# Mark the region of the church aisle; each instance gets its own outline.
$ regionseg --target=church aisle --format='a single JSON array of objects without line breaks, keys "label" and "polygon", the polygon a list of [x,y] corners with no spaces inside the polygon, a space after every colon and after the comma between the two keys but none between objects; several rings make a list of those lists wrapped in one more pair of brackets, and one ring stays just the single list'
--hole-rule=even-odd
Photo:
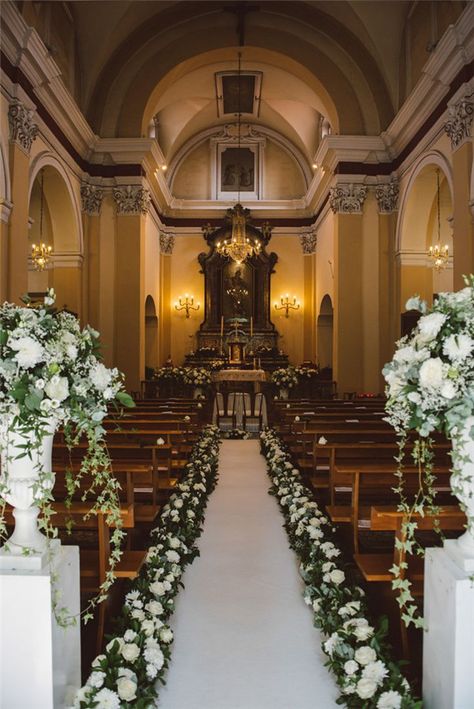
[{"label": "church aisle", "polygon": [[199,544],[201,555],[187,570],[184,579],[186,588],[179,594],[172,623],[175,639],[166,686],[160,689],[159,709],[330,709],[336,706],[337,688],[323,662],[318,631],[312,625],[312,616],[304,604],[296,557],[289,548],[276,502],[267,492],[269,485],[264,459],[260,454],[258,440],[244,441],[224,441],[221,446],[219,471],[220,481],[209,502],[203,534]]}]

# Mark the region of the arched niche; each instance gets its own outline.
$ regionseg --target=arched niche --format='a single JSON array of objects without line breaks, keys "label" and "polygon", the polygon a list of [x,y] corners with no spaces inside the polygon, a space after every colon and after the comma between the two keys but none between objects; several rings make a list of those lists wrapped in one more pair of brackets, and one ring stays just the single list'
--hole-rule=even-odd
[{"label": "arched niche", "polygon": [[322,369],[333,368],[333,307],[331,298],[329,294],[325,294],[321,302],[319,313],[317,320],[317,335],[318,363]]},{"label": "arched niche", "polygon": [[82,295],[82,233],[77,202],[73,191],[66,174],[62,168],[55,164],[48,163],[44,155],[43,159],[37,160],[32,170],[32,181],[30,187],[29,216],[29,254],[33,244],[44,243],[52,247],[53,255],[46,269],[42,271],[35,270],[31,258],[28,267],[28,292],[35,294],[44,293],[50,286],[55,288],[58,307],[64,307],[80,315]]},{"label": "arched niche", "polygon": [[[400,288],[400,311],[403,312],[407,299],[416,293],[429,302],[435,293],[453,290],[453,265],[452,260],[453,250],[452,227],[452,178],[449,165],[442,154],[434,153],[421,159],[414,168],[402,197],[397,229],[397,245]],[[433,267],[433,262],[428,255],[429,247],[438,244],[438,209],[437,178],[439,174],[439,241],[442,246],[446,244],[449,248],[450,258],[446,266],[438,270]]]},{"label": "arched niche", "polygon": [[154,300],[152,296],[148,295],[145,302],[145,366],[146,370],[150,368],[154,369],[158,367],[159,361],[158,336],[158,319]]}]

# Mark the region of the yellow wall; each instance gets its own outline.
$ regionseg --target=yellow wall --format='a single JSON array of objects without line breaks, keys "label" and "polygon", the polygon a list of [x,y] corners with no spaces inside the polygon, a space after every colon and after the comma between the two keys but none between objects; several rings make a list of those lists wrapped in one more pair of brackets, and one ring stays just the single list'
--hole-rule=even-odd
[{"label": "yellow wall", "polygon": [[264,152],[264,182],[263,199],[290,199],[302,197],[306,192],[304,180],[301,171],[293,158],[284,150],[279,146],[270,140],[267,140]]},{"label": "yellow wall", "polygon": [[[267,248],[268,251],[274,251],[278,256],[278,261],[275,267],[275,272],[271,278],[271,305],[272,309],[271,318],[281,337],[279,347],[289,356],[290,364],[300,364],[304,358],[303,342],[304,326],[304,310],[306,306],[304,299],[304,258],[298,235],[285,236],[277,234],[273,236]],[[301,303],[300,311],[291,310],[288,318],[286,318],[283,311],[275,311],[273,306],[276,301],[280,305],[280,297],[288,293],[291,300],[294,295]]]}]

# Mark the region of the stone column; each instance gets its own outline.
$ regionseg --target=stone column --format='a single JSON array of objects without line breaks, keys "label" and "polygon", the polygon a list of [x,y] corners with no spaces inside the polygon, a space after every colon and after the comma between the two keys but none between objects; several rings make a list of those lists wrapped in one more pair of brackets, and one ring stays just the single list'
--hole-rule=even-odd
[{"label": "stone column", "polygon": [[173,234],[165,232],[160,232],[160,291],[159,314],[159,364],[164,363],[170,354],[173,356],[171,340],[171,315],[170,311],[171,305],[170,301],[171,287],[171,256],[173,251],[175,238]]},{"label": "stone column", "polygon": [[145,223],[150,201],[149,192],[142,187],[134,185],[114,188],[113,193],[116,209],[115,310],[115,346],[114,350],[116,366],[125,374],[127,390],[135,392],[140,392],[140,383],[144,376],[145,317],[144,284]]},{"label": "stone column", "polygon": [[84,183],[81,187],[81,194],[83,218],[84,250],[83,285],[83,319],[96,329],[100,329],[100,219],[103,196],[103,191],[100,187]]},{"label": "stone column", "polygon": [[363,299],[362,284],[363,230],[362,207],[367,194],[367,187],[359,184],[340,184],[330,189],[330,206],[335,214],[334,229],[335,278],[334,289],[335,298],[334,307],[334,344],[333,348],[334,376],[340,397],[346,392],[362,391],[364,370],[363,365],[364,350],[363,341]]},{"label": "stone column", "polygon": [[28,233],[28,219],[29,203],[28,198],[30,155],[31,146],[38,133],[38,128],[33,119],[33,111],[29,109],[18,100],[13,100],[10,104],[8,113],[10,137],[10,152],[9,156],[10,164],[12,209],[10,217],[7,250],[7,298],[12,302],[18,302],[19,298],[28,291],[28,258],[29,254]]},{"label": "stone column", "polygon": [[3,201],[0,205],[0,304],[7,300],[8,293],[7,289],[8,281],[8,249],[9,227],[9,223],[12,206],[10,202]]},{"label": "stone column", "polygon": [[379,220],[379,257],[378,261],[379,275],[379,336],[380,376],[380,391],[384,391],[384,381],[381,371],[384,365],[392,358],[395,342],[398,337],[398,311],[396,293],[396,270],[395,247],[399,186],[397,180],[393,180],[389,183],[382,183],[377,185],[375,191],[378,206]]},{"label": "stone column", "polygon": [[304,229],[300,237],[301,244],[304,256],[304,302],[303,321],[304,325],[303,356],[304,360],[315,361],[316,351],[316,314],[315,309],[316,305],[315,300],[316,295],[315,290],[315,269],[317,238],[317,233],[313,226]]},{"label": "stone column", "polygon": [[473,154],[471,133],[474,108],[474,94],[470,93],[449,107],[449,117],[445,125],[446,134],[451,138],[453,171],[453,213],[454,283],[454,289],[457,290],[464,287],[463,275],[474,273],[474,234],[473,221],[470,206],[470,187],[473,162]]}]

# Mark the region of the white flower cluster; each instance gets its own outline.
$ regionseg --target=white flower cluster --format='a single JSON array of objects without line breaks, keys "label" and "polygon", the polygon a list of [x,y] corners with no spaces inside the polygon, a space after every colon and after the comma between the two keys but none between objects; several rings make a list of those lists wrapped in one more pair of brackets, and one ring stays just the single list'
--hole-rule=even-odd
[{"label": "white flower cluster", "polygon": [[211,376],[210,371],[202,367],[190,368],[185,367],[183,370],[183,378],[185,384],[189,384],[195,386],[208,386],[211,382]]},{"label": "white flower cluster", "polygon": [[272,493],[277,497],[285,518],[291,545],[301,558],[300,573],[306,585],[305,601],[313,610],[316,625],[321,629],[325,637],[323,647],[342,693],[342,697],[347,706],[383,709],[395,709],[415,707],[416,703],[411,697],[409,685],[391,661],[378,633],[365,616],[366,611],[363,591],[360,587],[351,588],[347,585],[345,573],[335,562],[342,554],[332,540],[330,521],[321,511],[302,482],[300,473],[293,465],[288,454],[282,449],[280,440],[273,431],[267,430],[260,435],[273,485]]},{"label": "white flower cluster", "polygon": [[173,640],[173,632],[166,623],[174,608],[174,598],[179,590],[179,583],[185,568],[197,554],[194,543],[200,533],[207,499],[215,484],[216,478],[219,441],[219,431],[214,427],[207,427],[194,449],[183,479],[163,510],[160,524],[152,533],[152,545],[148,550],[145,567],[125,599],[119,624],[126,629],[107,644],[104,653],[95,658],[92,671],[86,683],[76,695],[74,709],[88,709],[94,707],[113,709],[140,702],[140,706],[153,706],[156,695],[156,680],[163,676],[170,658],[170,645]]},{"label": "white flower cluster", "polygon": [[298,383],[298,377],[295,367],[290,366],[286,368],[278,368],[272,373],[271,382],[277,386],[281,388],[291,388],[295,387]]}]

